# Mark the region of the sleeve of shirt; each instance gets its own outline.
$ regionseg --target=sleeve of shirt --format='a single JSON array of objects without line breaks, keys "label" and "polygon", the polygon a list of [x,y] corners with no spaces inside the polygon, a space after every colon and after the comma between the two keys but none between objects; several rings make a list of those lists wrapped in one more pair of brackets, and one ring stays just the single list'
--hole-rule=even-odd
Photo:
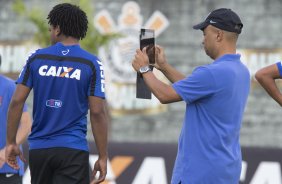
[{"label": "sleeve of shirt", "polygon": [[39,50],[35,51],[35,53],[31,54],[22,70],[20,73],[20,74],[16,82],[16,84],[22,84],[32,89],[33,85],[32,77],[32,73],[31,62],[33,57],[35,57],[36,53]]},{"label": "sleeve of shirt", "polygon": [[187,103],[192,103],[203,98],[210,96],[214,94],[216,89],[214,78],[208,68],[204,67],[197,67],[192,73],[192,74],[184,79],[177,82],[172,85],[178,95],[180,95],[183,100]]},{"label": "sleeve of shirt", "polygon": [[277,62],[276,64],[278,68],[280,76],[282,76],[282,60],[281,62]]},{"label": "sleeve of shirt", "polygon": [[9,84],[6,90],[7,90],[8,97],[9,99],[8,98],[9,102],[10,102],[14,93],[14,92],[16,88],[15,82],[12,80],[9,82]]},{"label": "sleeve of shirt", "polygon": [[23,112],[27,112],[28,110],[27,104],[24,104],[23,111]]},{"label": "sleeve of shirt", "polygon": [[16,84],[22,84],[30,88],[34,87],[33,86],[32,77],[32,73],[30,68],[30,64],[28,63],[26,63],[26,64],[23,68],[16,82]]},{"label": "sleeve of shirt", "polygon": [[[10,101],[16,89],[16,86],[14,82],[12,82],[10,86],[7,90],[8,90]],[[24,104],[23,111],[24,112],[26,112],[28,109],[26,104]]]},{"label": "sleeve of shirt", "polygon": [[104,70],[102,62],[97,59],[96,62],[94,62],[95,69],[94,70],[93,68],[92,75],[88,89],[88,96],[96,96],[98,97],[105,98],[105,81]]}]

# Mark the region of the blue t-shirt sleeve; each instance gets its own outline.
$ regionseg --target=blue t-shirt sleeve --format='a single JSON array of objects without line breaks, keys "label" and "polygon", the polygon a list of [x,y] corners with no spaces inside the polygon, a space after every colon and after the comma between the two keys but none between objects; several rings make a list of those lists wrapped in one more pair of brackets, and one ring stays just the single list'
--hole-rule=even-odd
[{"label": "blue t-shirt sleeve", "polygon": [[16,84],[22,84],[30,88],[34,87],[33,86],[32,75],[32,71],[31,62],[33,57],[35,57],[35,56],[39,50],[37,50],[29,56],[28,60],[27,60],[25,65],[20,73],[20,74],[16,82]]},{"label": "blue t-shirt sleeve", "polygon": [[[12,82],[11,83],[11,84],[9,88],[7,88],[9,95],[10,100],[8,101],[10,101],[16,89],[16,86],[14,81]],[[24,104],[23,111],[24,112],[26,112],[28,109],[26,104]]]},{"label": "blue t-shirt sleeve", "polygon": [[32,73],[30,69],[30,65],[29,63],[25,63],[27,64],[25,65],[20,73],[20,74],[16,82],[16,84],[22,84],[30,88],[34,87],[33,86],[32,77]]},{"label": "blue t-shirt sleeve", "polygon": [[193,103],[193,102],[206,97],[210,96],[214,94],[216,89],[215,84],[214,78],[208,68],[204,67],[197,67],[192,73],[192,74],[184,79],[177,82],[172,85],[178,95],[180,95],[183,100],[188,103]]},{"label": "blue t-shirt sleeve", "polygon": [[23,111],[23,112],[27,112],[28,110],[27,104],[24,104]]},{"label": "blue t-shirt sleeve", "polygon": [[278,68],[280,76],[282,76],[282,60],[281,62],[277,62],[276,64]]},{"label": "blue t-shirt sleeve", "polygon": [[12,80],[10,83],[9,88],[7,89],[9,94],[9,98],[11,99],[13,95],[16,88],[15,82]]},{"label": "blue t-shirt sleeve", "polygon": [[99,60],[97,58],[95,63],[94,61],[95,70],[91,78],[90,83],[88,89],[88,96],[95,96],[103,98],[105,98],[105,81],[104,70],[102,62]]}]

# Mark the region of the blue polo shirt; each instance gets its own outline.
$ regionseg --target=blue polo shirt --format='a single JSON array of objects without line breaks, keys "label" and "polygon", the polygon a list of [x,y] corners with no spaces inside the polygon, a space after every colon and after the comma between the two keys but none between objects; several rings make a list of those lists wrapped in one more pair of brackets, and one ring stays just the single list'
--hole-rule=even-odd
[{"label": "blue polo shirt", "polygon": [[37,149],[57,147],[65,147],[88,151],[86,136],[87,128],[88,96],[94,96],[104,98],[105,83],[103,66],[99,59],[95,56],[82,49],[79,45],[64,46],[61,42],[46,48],[38,50],[30,56],[16,83],[22,84],[34,90],[33,107],[33,121],[31,134],[28,138],[30,149]]},{"label": "blue polo shirt", "polygon": [[186,110],[185,117],[178,144],[178,152],[175,164],[171,184],[177,184],[181,181],[182,184],[238,184],[241,170],[241,151],[239,141],[240,130],[243,114],[250,88],[250,75],[248,70],[240,60],[240,55],[227,54],[217,59],[211,64],[196,68],[191,75],[184,79],[173,84],[175,90],[186,103]]},{"label": "blue polo shirt", "polygon": [[[4,148],[6,145],[6,139],[7,121],[7,114],[9,105],[16,86],[14,81],[2,75],[0,75],[0,149]],[[5,163],[3,167],[1,168],[0,169],[0,173],[18,173],[21,175],[23,175],[24,171],[24,165],[22,161],[18,158],[17,158],[20,168],[19,170],[18,170],[13,169]],[[24,112],[28,111],[27,110],[27,108],[25,104],[23,111]]]}]

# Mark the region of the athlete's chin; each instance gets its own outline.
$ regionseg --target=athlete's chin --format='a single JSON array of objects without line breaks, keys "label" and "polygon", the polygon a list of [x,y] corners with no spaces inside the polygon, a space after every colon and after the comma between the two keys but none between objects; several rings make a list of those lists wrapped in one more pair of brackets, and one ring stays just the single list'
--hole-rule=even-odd
[{"label": "athlete's chin", "polygon": [[206,48],[204,48],[206,55],[210,56],[210,54]]},{"label": "athlete's chin", "polygon": [[211,59],[215,59],[215,57],[209,52],[205,49],[205,51],[206,55],[210,57]]}]

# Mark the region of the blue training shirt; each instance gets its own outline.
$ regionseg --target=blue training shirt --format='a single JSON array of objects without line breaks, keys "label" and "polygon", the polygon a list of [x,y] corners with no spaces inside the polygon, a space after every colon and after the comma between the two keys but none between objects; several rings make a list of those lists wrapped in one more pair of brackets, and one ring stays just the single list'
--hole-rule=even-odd
[{"label": "blue training shirt", "polygon": [[[6,145],[6,140],[7,120],[7,114],[9,106],[11,99],[16,87],[15,82],[9,78],[6,77],[2,75],[0,75],[0,150],[4,148]],[[24,171],[24,165],[22,161],[18,158],[17,158],[20,168],[19,170],[12,169],[7,163],[4,164],[2,168],[0,168],[0,173],[18,173],[19,175],[23,175]],[[23,113],[27,111],[27,106],[25,105],[23,109]]]},{"label": "blue training shirt", "polygon": [[88,97],[93,96],[105,98],[104,73],[102,64],[97,57],[84,50],[78,45],[64,46],[61,42],[46,48],[40,49],[30,56],[17,82],[18,84],[22,84],[34,89],[33,110],[33,122],[31,134],[28,138],[30,149],[36,149],[58,147],[65,147],[88,151],[86,136],[87,128]]},{"label": "blue training shirt", "polygon": [[182,184],[238,184],[241,170],[241,151],[239,141],[240,130],[243,114],[250,88],[250,75],[248,70],[240,60],[240,55],[227,54],[217,59],[211,64],[196,68],[190,76],[173,84],[175,90],[186,103],[186,109],[185,118],[179,139],[178,148],[178,152],[175,164],[171,184],[179,184],[180,180]]}]

